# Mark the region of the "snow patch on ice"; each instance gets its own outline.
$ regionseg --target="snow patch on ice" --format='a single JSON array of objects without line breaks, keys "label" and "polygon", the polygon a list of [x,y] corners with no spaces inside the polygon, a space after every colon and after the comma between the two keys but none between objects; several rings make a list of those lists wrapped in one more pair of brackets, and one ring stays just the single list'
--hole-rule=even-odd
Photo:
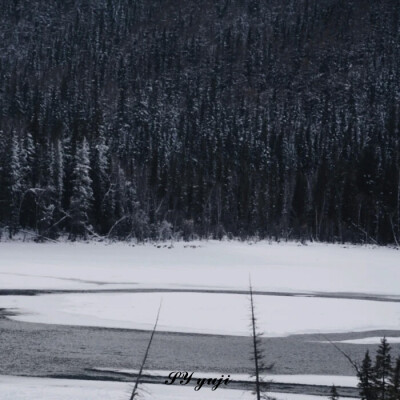
[{"label": "snow patch on ice", "polygon": [[[126,400],[130,395],[132,384],[120,382],[93,381],[20,377],[8,376],[0,376],[0,398],[3,400],[99,400]],[[173,386],[150,384],[141,385],[142,393],[142,399],[147,400],[155,399],[160,400],[186,400],[190,399],[201,400],[217,399],[220,400],[251,400],[255,397],[249,392],[244,392],[240,390],[224,389],[219,389],[213,392],[209,389],[205,389],[195,392],[192,387],[184,386]],[[278,400],[327,400],[327,397],[295,394],[279,393],[269,393]]]},{"label": "snow patch on ice", "polygon": [[[37,323],[151,330],[161,299],[163,303],[158,327],[159,331],[249,336],[249,300],[247,295],[233,294],[198,293],[76,293],[74,294],[52,294],[37,296],[6,296],[1,298],[2,307],[19,310],[19,314],[9,317],[15,320]],[[304,333],[319,333],[368,331],[380,329],[398,329],[400,325],[400,303],[390,303],[360,300],[321,298],[271,296],[255,295],[255,301],[259,327],[265,336],[276,337]]]},{"label": "snow patch on ice", "polygon": [[[374,344],[379,345],[382,339],[382,337],[367,337],[365,338],[351,339],[336,341],[331,341],[335,343],[348,344],[352,344],[369,345],[369,344],[373,345]],[[386,337],[387,341],[391,344],[395,344],[400,343],[400,337]],[[330,343],[327,341],[322,341],[319,343]]]}]

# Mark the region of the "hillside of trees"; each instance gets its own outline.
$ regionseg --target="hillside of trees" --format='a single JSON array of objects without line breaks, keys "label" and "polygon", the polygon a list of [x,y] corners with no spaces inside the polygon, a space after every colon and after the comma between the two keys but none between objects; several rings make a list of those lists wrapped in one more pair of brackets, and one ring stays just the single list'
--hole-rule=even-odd
[{"label": "hillside of trees", "polygon": [[400,6],[396,0],[0,0],[0,231],[11,236],[22,230],[35,231],[39,237],[55,238],[63,233],[72,239],[96,235],[122,239],[167,239],[171,237],[194,238],[248,237],[399,244],[400,235]]}]

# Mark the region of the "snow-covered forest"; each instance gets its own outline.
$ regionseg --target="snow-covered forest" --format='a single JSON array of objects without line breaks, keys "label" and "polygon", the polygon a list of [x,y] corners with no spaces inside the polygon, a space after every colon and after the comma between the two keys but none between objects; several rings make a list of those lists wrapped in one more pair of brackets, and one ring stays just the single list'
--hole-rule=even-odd
[{"label": "snow-covered forest", "polygon": [[400,100],[400,10],[397,0],[201,0],[54,0],[0,0],[0,230],[11,236],[22,230],[33,230],[44,237],[97,235],[121,238],[144,238],[195,237],[250,236],[331,241],[398,243],[400,239]]}]

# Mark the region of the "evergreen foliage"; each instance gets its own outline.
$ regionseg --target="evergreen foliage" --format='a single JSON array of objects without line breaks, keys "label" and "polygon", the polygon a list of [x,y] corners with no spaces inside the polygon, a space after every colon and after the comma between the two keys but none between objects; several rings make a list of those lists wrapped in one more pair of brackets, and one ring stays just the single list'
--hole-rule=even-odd
[{"label": "evergreen foliage", "polygon": [[339,398],[339,397],[336,386],[334,385],[332,385],[329,398],[331,400],[338,400]]},{"label": "evergreen foliage", "polygon": [[386,339],[387,338],[383,338],[377,352],[374,365],[373,365],[368,350],[366,353],[363,361],[358,371],[358,376],[359,382],[358,386],[360,393],[361,400],[400,400],[400,358],[399,356],[393,366],[391,358],[391,348]]},{"label": "evergreen foliage", "polygon": [[390,350],[391,350],[390,346],[385,338],[383,338],[377,352],[374,369],[374,374],[373,379],[377,394],[376,398],[379,400],[386,400],[389,398],[388,393],[388,388],[390,376],[392,371]]},{"label": "evergreen foliage", "polygon": [[262,375],[273,369],[273,365],[267,365],[265,362],[265,354],[262,348],[261,337],[262,336],[257,327],[257,320],[252,286],[250,281],[249,291],[250,295],[251,328],[252,350],[251,355],[252,353],[251,359],[254,363],[254,368],[252,376],[255,378],[255,387],[253,393],[256,397],[257,400],[273,400],[275,399],[267,394],[270,388],[270,382],[265,381]]},{"label": "evergreen foliage", "polygon": [[0,0],[0,226],[12,236],[20,229],[34,229],[40,237],[53,237],[66,232],[73,238],[93,234],[139,239],[178,236],[185,238],[230,236],[354,242],[400,243],[400,10],[397,0],[367,1],[321,0],[217,0],[134,1],[130,0],[26,0],[12,1]]},{"label": "evergreen foliage", "polygon": [[400,400],[400,356],[399,356],[396,361],[395,365],[392,371],[392,374],[390,378],[390,382],[388,388],[388,398],[391,400]]},{"label": "evergreen foliage", "polygon": [[71,222],[71,232],[74,236],[78,235],[85,236],[89,221],[89,214],[91,210],[91,203],[93,199],[92,185],[92,181],[90,177],[90,160],[88,144],[85,137],[83,141],[76,150],[75,163],[73,171],[72,188],[72,193],[69,211]]},{"label": "evergreen foliage", "polygon": [[374,378],[374,372],[371,359],[368,351],[367,351],[364,358],[362,363],[358,374],[359,382],[358,387],[360,391],[360,396],[362,400],[370,400],[375,399],[375,390],[373,378]]}]

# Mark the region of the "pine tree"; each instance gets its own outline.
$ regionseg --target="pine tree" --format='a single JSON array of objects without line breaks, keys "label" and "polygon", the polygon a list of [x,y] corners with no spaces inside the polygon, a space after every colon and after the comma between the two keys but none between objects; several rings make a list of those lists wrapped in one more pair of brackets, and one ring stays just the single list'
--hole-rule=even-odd
[{"label": "pine tree", "polygon": [[392,371],[390,350],[391,348],[385,337],[382,340],[377,352],[373,373],[373,382],[376,389],[376,396],[377,400],[388,400],[388,388],[390,375]]},{"label": "pine tree", "polygon": [[101,128],[93,154],[93,168],[92,172],[93,182],[93,191],[94,199],[93,206],[96,219],[99,223],[99,232],[104,233],[109,228],[107,223],[109,218],[109,211],[107,206],[105,197],[107,192],[110,188],[109,168],[108,151],[109,149],[106,143],[105,137]]},{"label": "pine tree", "polygon": [[55,201],[55,205],[60,211],[62,208],[62,204],[64,189],[64,151],[61,140],[57,140],[56,144],[52,150],[52,161],[51,165],[52,175],[52,180],[54,185]]},{"label": "pine tree", "polygon": [[339,397],[336,386],[334,385],[332,385],[330,392],[330,394],[329,399],[332,400],[338,400],[339,398]]},{"label": "pine tree", "polygon": [[256,395],[256,400],[266,399],[268,400],[272,400],[274,399],[266,394],[269,388],[269,383],[264,381],[262,377],[262,374],[272,369],[274,365],[266,365],[264,359],[265,358],[264,353],[261,347],[261,334],[258,330],[257,325],[257,319],[255,313],[255,308],[253,292],[252,286],[250,281],[249,291],[250,295],[251,326],[251,334],[253,347],[252,352],[252,360],[254,363],[254,371],[253,375],[255,378],[255,389],[253,393]]},{"label": "pine tree", "polygon": [[71,201],[69,213],[71,220],[71,232],[73,237],[80,236],[85,237],[89,222],[89,215],[91,210],[91,206],[93,198],[92,185],[92,181],[90,177],[90,161],[89,146],[85,137],[82,144],[77,148],[75,158],[75,164],[73,172],[73,185]]},{"label": "pine tree", "polygon": [[54,221],[55,207],[54,196],[54,190],[52,186],[49,186],[44,189],[37,191],[39,193],[36,197],[37,207],[36,206],[37,218],[37,233],[38,235],[37,240],[41,241],[46,239],[49,237],[56,237],[55,233],[49,231]]},{"label": "pine tree", "polygon": [[[118,209],[123,186],[118,187],[112,177],[120,167],[127,185],[135,189],[138,203],[137,213],[144,236],[153,234],[146,221],[154,228],[165,220],[187,236],[252,236],[298,239],[312,238],[333,241],[400,243],[400,111],[398,99],[400,76],[399,11],[395,0],[368,2],[368,7],[358,7],[357,3],[343,0],[271,1],[249,0],[206,0],[207,15],[194,24],[192,11],[197,5],[196,0],[174,1],[162,10],[162,27],[158,22],[157,1],[106,0],[89,2],[82,8],[79,0],[51,2],[36,0],[34,19],[30,7],[9,7],[10,2],[0,2],[0,33],[5,51],[0,66],[0,134],[0,224],[16,231],[19,226],[35,226],[36,217],[33,197],[46,190],[46,207],[54,204],[58,230],[65,227],[64,211],[73,201],[75,150],[86,136],[90,148],[93,197],[88,218],[97,232],[106,236],[113,226],[112,234],[127,238],[132,232],[127,199],[122,213]],[[11,148],[9,140],[14,134],[18,139],[21,188],[11,194]],[[27,197],[22,197],[21,215],[16,218],[15,198],[28,190]],[[325,37],[327,25],[335,32],[318,47],[312,38]],[[342,81],[350,65],[353,72],[347,82]],[[33,40],[20,40],[28,31]],[[49,199],[48,186],[54,186],[54,192]],[[31,145],[35,155],[28,162]]]},{"label": "pine tree", "polygon": [[20,144],[16,132],[12,130],[7,145],[4,166],[4,199],[5,207],[8,212],[9,235],[10,239],[17,231],[20,223],[19,219],[20,215],[20,203],[23,187],[23,177],[21,173],[20,152]]},{"label": "pine tree", "polygon": [[368,350],[367,350],[361,366],[358,372],[358,377],[359,381],[358,386],[360,394],[362,400],[375,400],[375,392],[373,380],[374,373],[371,359]]},{"label": "pine tree", "polygon": [[35,151],[32,137],[30,133],[27,133],[25,139],[21,144],[21,148],[20,157],[22,179],[24,190],[26,190],[33,186],[33,177],[34,155]]},{"label": "pine tree", "polygon": [[400,356],[396,359],[396,363],[392,371],[392,373],[390,377],[390,381],[388,389],[389,400],[400,400]]}]

